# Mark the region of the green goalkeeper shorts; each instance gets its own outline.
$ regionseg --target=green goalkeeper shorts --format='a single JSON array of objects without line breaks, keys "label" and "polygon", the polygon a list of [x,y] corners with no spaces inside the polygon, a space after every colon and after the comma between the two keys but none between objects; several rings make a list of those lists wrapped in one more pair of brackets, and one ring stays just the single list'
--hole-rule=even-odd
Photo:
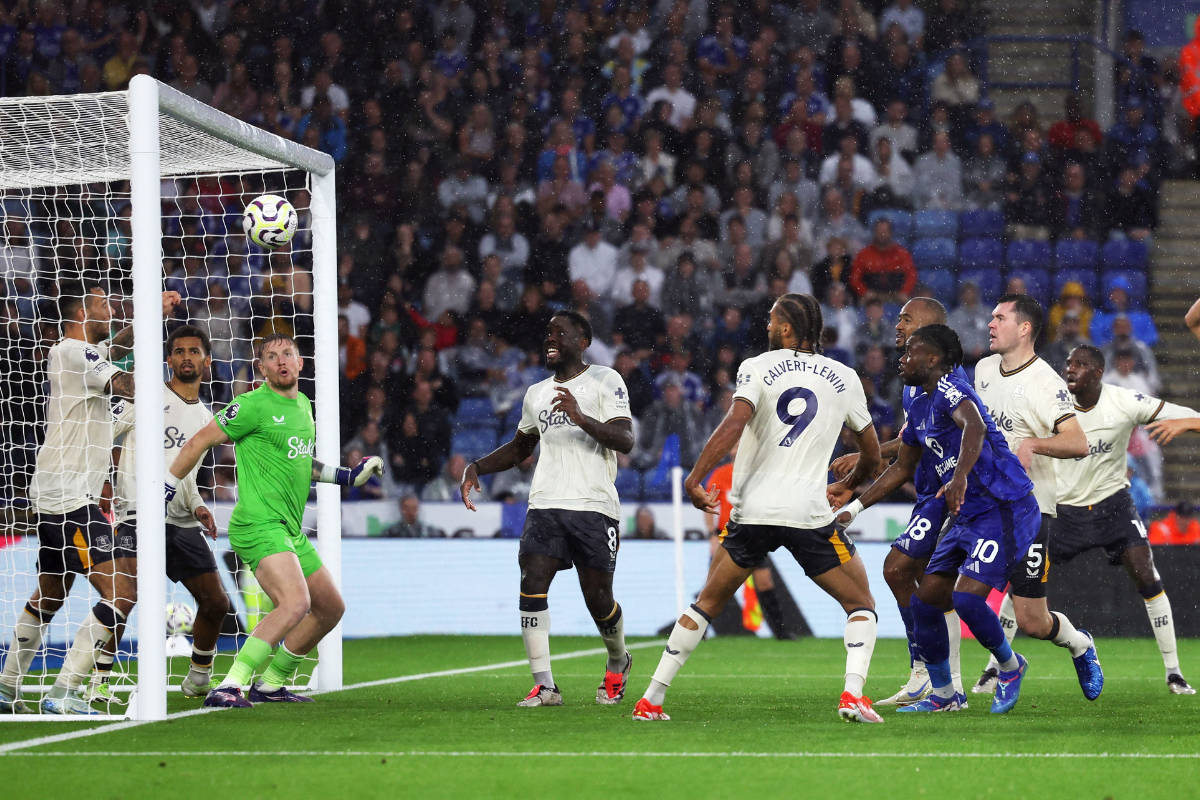
[{"label": "green goalkeeper shorts", "polygon": [[292,533],[283,526],[266,526],[245,530],[230,530],[228,536],[231,547],[252,572],[256,572],[259,564],[265,557],[284,552],[295,552],[305,577],[309,577],[323,566],[323,562],[304,532]]}]

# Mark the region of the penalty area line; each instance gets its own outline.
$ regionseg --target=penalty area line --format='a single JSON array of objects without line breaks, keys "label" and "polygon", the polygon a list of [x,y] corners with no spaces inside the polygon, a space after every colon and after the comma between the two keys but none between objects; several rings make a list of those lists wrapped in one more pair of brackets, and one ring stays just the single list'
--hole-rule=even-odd
[{"label": "penalty area line", "polygon": [[[130,720],[88,729],[53,735],[0,745],[0,756],[15,755],[34,755],[20,752],[25,749],[85,738],[101,734],[117,732],[159,722],[155,720]],[[422,673],[347,685],[329,692],[315,692],[311,694],[328,694],[441,677],[446,677],[524,666],[529,662],[525,659],[479,666]],[[607,654],[606,648],[591,648],[551,656],[553,661]],[[222,710],[214,708],[200,708],[167,714],[167,720],[175,720]],[[642,649],[661,646],[665,643],[665,638],[626,645],[628,650]],[[79,721],[85,722],[87,717],[81,717]]]},{"label": "penalty area line", "polygon": [[[754,759],[845,758],[845,752],[814,751],[810,752],[660,752],[552,751],[530,752],[502,751],[348,751],[170,751],[126,752],[115,751],[62,752],[14,752],[7,755],[33,757],[75,757],[86,756],[115,757],[336,757],[377,757],[526,758],[533,757],[566,758],[580,757],[675,758],[750,758]],[[1007,752],[985,753],[911,753],[870,752],[854,754],[856,758],[946,758],[969,759],[1015,758],[1038,759],[1199,759],[1200,753],[1165,754],[1161,753],[1017,753]]]}]

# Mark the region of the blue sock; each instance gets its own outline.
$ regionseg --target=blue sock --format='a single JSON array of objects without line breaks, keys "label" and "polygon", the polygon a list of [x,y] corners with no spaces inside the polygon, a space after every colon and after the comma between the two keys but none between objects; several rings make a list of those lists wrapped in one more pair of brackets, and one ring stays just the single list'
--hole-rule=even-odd
[{"label": "blue sock", "polygon": [[910,668],[914,662],[921,660],[916,645],[914,617],[910,606],[897,606],[902,619],[908,640],[908,644],[910,655]]},{"label": "blue sock", "polygon": [[993,654],[1003,669],[1011,669],[1014,658],[1013,652],[1005,636],[1004,631],[998,616],[987,604],[985,598],[965,592],[953,592],[953,600],[955,609],[979,642]]},{"label": "blue sock", "polygon": [[951,684],[951,675],[948,663],[949,653],[949,638],[945,620],[945,612],[926,603],[914,596],[910,602],[910,609],[915,625],[915,636],[918,652],[926,665],[935,688],[942,688]]}]

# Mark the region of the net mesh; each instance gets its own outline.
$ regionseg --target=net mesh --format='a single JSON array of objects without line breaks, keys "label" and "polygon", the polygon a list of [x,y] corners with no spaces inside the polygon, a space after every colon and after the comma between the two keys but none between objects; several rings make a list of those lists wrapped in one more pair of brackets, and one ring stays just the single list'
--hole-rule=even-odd
[{"label": "net mesh", "polygon": [[[0,192],[3,216],[0,257],[4,293],[0,314],[0,600],[0,693],[17,679],[31,709],[72,661],[71,644],[102,595],[120,607],[132,581],[132,562],[111,558],[130,543],[116,516],[134,500],[117,495],[114,512],[102,501],[71,510],[89,497],[102,498],[105,478],[121,486],[115,463],[135,470],[121,423],[137,405],[121,403],[119,374],[132,369],[132,355],[104,347],[132,320],[131,237],[127,101],[123,92],[66,98],[0,101]],[[252,365],[254,340],[273,332],[291,333],[311,366],[313,327],[311,281],[312,244],[308,176],[162,115],[160,121],[162,180],[162,256],[164,289],[182,295],[167,325],[193,324],[210,334],[213,362],[200,383],[200,399],[213,413],[258,382]],[[233,612],[223,621],[212,675],[217,680],[228,670],[240,639],[269,608],[269,602],[223,540],[211,544]],[[263,192],[286,196],[300,214],[300,227],[289,246],[269,254],[250,243],[240,228],[244,205]],[[168,614],[169,684],[177,688],[190,667],[191,627],[198,605],[182,583],[168,583],[168,607],[145,611]],[[212,450],[198,474],[197,484],[223,535],[237,492],[232,445]],[[87,292],[86,285],[103,290],[113,319],[106,323],[97,317],[78,328],[90,342],[61,342],[60,310]],[[42,531],[41,584],[51,602],[34,603],[46,621],[36,653],[21,658],[14,644],[27,606],[39,586],[39,523]],[[136,682],[136,607],[118,647],[109,686],[122,701]],[[168,424],[165,440],[169,465],[187,437]],[[316,661],[307,661],[295,682],[307,686]],[[312,397],[312,369],[307,366],[299,388]],[[100,682],[91,674],[74,676],[84,690]],[[88,506],[100,506],[104,516],[87,520]],[[67,598],[56,612],[53,596],[58,588]],[[122,708],[95,703],[96,710],[122,713]]]}]

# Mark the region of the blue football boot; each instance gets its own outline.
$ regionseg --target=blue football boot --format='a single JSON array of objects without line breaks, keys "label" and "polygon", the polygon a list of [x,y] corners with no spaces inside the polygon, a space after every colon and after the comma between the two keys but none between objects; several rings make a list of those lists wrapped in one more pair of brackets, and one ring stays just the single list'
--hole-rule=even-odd
[{"label": "blue football boot", "polygon": [[1024,657],[1017,653],[1018,667],[1011,671],[999,670],[995,694],[991,708],[991,713],[1007,713],[1015,706],[1018,700],[1022,681],[1029,665]]},{"label": "blue football boot", "polygon": [[1092,646],[1083,654],[1072,659],[1083,694],[1089,701],[1093,701],[1099,697],[1103,689],[1104,683],[1104,675],[1097,654],[1094,641],[1089,632],[1080,628],[1079,632],[1089,637],[1092,641]]},{"label": "blue football boot", "polygon": [[964,694],[956,693],[952,698],[943,698],[935,694],[931,694],[917,702],[897,708],[897,712],[901,713],[910,712],[944,712],[965,710],[967,706],[967,701]]}]

